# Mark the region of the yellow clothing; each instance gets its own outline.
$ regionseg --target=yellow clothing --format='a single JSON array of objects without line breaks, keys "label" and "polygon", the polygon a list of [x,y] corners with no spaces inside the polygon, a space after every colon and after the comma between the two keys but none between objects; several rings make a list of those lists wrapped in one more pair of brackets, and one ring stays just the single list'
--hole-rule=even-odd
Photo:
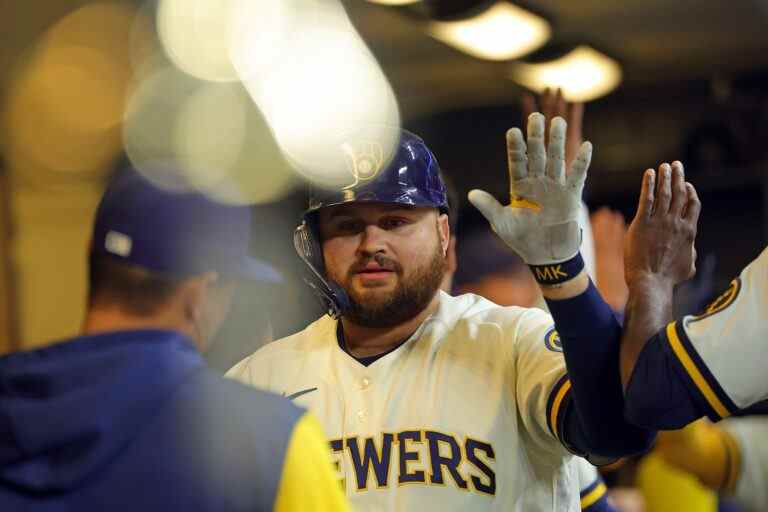
[{"label": "yellow clothing", "polygon": [[350,510],[349,504],[342,492],[340,484],[332,469],[328,444],[317,419],[308,412],[297,423],[289,443],[274,508],[276,512],[311,511],[315,512],[346,511]]},{"label": "yellow clothing", "polygon": [[702,486],[694,476],[674,468],[663,461],[659,455],[651,454],[644,458],[638,470],[637,484],[646,500],[647,512],[717,512],[717,494]]}]

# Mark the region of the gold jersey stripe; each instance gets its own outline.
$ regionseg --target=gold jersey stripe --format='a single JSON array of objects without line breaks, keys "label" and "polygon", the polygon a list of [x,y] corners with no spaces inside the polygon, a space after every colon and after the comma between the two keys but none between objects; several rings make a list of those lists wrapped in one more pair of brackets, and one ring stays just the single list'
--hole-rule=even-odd
[{"label": "gold jersey stripe", "polygon": [[581,498],[580,504],[582,509],[583,510],[587,508],[592,505],[604,496],[607,491],[605,484],[601,481],[594,489]]},{"label": "gold jersey stripe", "polygon": [[570,380],[566,380],[557,392],[553,402],[553,404],[550,415],[550,422],[553,432],[558,439],[560,439],[560,434],[557,429],[558,429],[557,420],[560,407],[564,398],[570,389],[571,388],[571,384]]},{"label": "gold jersey stripe", "polygon": [[666,332],[668,340],[674,352],[694,382],[697,387],[710,405],[722,419],[730,415],[728,411],[699,370],[682,344],[678,336],[676,329],[676,322],[672,322],[667,325]]}]

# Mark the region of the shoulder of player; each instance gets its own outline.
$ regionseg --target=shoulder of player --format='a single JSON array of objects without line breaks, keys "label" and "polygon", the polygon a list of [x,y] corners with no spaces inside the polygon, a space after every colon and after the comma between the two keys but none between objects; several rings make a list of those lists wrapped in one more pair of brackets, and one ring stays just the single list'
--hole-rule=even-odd
[{"label": "shoulder of player", "polygon": [[529,308],[514,306],[501,306],[489,300],[474,294],[469,293],[453,298],[453,307],[461,310],[459,314],[460,319],[472,322],[494,323],[505,329],[522,323],[527,324],[553,324],[552,318],[548,313],[538,308]]},{"label": "shoulder of player", "polygon": [[298,357],[306,357],[311,353],[313,348],[318,348],[329,344],[331,340],[335,340],[335,329],[336,321],[327,316],[323,316],[299,332],[266,344],[255,352],[238,363],[227,372],[227,376],[246,382],[254,381],[248,375],[255,374],[261,374],[263,370],[283,361],[293,362]]}]

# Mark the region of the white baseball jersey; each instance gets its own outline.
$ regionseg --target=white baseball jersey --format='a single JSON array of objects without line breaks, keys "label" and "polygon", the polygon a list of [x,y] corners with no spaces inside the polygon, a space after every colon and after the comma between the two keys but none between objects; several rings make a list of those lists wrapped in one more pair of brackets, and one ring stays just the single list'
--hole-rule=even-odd
[{"label": "white baseball jersey", "polygon": [[578,470],[557,437],[563,401],[570,387],[552,318],[541,310],[499,306],[471,293],[454,298],[441,292],[439,308],[406,342],[366,367],[340,349],[337,337],[337,321],[325,316],[297,334],[269,344],[231,369],[227,376],[283,394],[316,413],[329,437],[334,459],[349,498],[356,510],[525,511],[580,511]]},{"label": "white baseball jersey", "polygon": [[768,443],[765,442],[768,437],[768,416],[755,416],[730,419],[722,424],[723,428],[732,435],[737,446],[732,449],[732,463],[735,467],[731,469],[734,473],[736,480],[733,496],[739,505],[744,508],[744,512],[763,512],[768,510]]},{"label": "white baseball jersey", "polygon": [[741,275],[732,281],[727,291],[719,297],[700,315],[685,316],[681,321],[670,323],[665,330],[665,338],[689,377],[688,387],[699,394],[711,410],[709,416],[713,419],[724,418],[737,410],[768,398],[768,377],[766,373],[766,343],[768,333],[768,248],[742,271]]}]

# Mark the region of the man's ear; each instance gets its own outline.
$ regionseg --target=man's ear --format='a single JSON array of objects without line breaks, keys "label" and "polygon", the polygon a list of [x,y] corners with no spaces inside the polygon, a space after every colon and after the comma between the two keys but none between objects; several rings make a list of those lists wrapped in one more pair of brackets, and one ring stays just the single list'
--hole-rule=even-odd
[{"label": "man's ear", "polygon": [[440,238],[441,246],[443,251],[443,255],[447,257],[450,243],[451,239],[450,226],[449,219],[447,214],[442,213],[438,215],[437,221],[438,227],[438,231]]},{"label": "man's ear", "polygon": [[456,239],[453,237],[451,237],[448,248],[446,256],[446,272],[453,274],[457,271],[457,264],[456,243]]},{"label": "man's ear", "polygon": [[203,312],[203,308],[210,292],[211,286],[218,281],[218,274],[215,272],[207,272],[207,273],[191,277],[184,281],[178,292],[181,302],[185,319],[196,324],[198,323]]}]

